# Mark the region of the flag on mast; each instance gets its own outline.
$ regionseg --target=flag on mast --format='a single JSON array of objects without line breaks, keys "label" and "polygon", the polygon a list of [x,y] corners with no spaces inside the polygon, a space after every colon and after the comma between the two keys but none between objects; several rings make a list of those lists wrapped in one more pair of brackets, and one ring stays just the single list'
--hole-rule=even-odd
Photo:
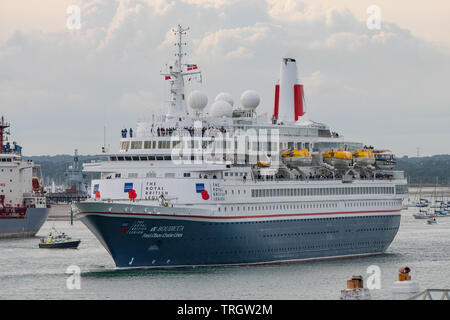
[{"label": "flag on mast", "polygon": [[196,64],[187,64],[187,69],[188,71],[193,70],[198,68]]}]

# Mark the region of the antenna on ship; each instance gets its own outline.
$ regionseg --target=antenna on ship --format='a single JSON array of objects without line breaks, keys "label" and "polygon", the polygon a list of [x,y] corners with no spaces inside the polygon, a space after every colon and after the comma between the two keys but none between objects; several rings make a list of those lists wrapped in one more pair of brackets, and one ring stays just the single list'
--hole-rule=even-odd
[{"label": "antenna on ship", "polygon": [[175,56],[178,56],[178,64],[179,70],[181,73],[182,69],[182,57],[187,55],[187,54],[182,52],[182,46],[188,44],[182,42],[182,36],[188,34],[185,32],[189,30],[189,27],[184,29],[180,26],[182,25],[178,25],[178,29],[173,29],[172,32],[173,30],[175,37],[178,33],[179,39],[179,40],[176,44],[175,42],[175,46],[178,46],[178,53],[175,53]]},{"label": "antenna on ship", "polygon": [[[175,55],[177,59],[174,66],[168,66],[169,71],[160,74],[165,76],[165,80],[170,80],[170,97],[169,102],[170,104],[165,118],[179,121],[183,120],[188,115],[184,89],[184,76],[190,76],[202,73],[199,71],[190,71],[198,69],[197,64],[182,64],[183,57],[187,55],[187,54],[183,52],[183,46],[188,44],[183,41],[183,36],[186,35],[189,28],[184,28],[179,24],[177,28],[172,30],[175,36],[178,36],[178,40],[174,45],[178,47],[178,49]],[[186,66],[187,71],[183,71],[183,66]]]}]

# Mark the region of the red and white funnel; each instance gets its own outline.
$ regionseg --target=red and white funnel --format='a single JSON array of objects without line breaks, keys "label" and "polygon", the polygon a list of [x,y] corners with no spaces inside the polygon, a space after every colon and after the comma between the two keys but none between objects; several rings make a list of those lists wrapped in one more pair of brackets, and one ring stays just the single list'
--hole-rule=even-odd
[{"label": "red and white funnel", "polygon": [[282,122],[285,123],[293,123],[299,120],[299,118],[305,114],[303,101],[304,97],[303,85],[297,83],[297,68],[295,59],[284,57],[282,61],[280,69],[280,84],[275,86],[275,98],[274,115],[278,123]]}]

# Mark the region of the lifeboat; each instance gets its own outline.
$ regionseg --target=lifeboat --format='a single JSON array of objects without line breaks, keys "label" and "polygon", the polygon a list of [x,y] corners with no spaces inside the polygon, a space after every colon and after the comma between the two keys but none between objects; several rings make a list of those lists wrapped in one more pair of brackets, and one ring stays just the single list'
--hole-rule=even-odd
[{"label": "lifeboat", "polygon": [[396,160],[395,156],[392,152],[391,150],[374,150],[373,152],[375,160],[375,165],[377,169],[386,169],[390,170],[394,168],[396,164]]},{"label": "lifeboat", "polygon": [[324,152],[323,157],[324,162],[337,168],[344,168],[349,167],[352,163],[352,153],[348,151],[346,151],[342,149],[335,149],[337,150],[332,150]]},{"label": "lifeboat", "polygon": [[257,163],[256,163],[258,167],[260,167],[265,168],[270,167],[270,163],[262,161],[257,161]]},{"label": "lifeboat", "polygon": [[284,163],[294,166],[308,166],[312,164],[312,157],[310,152],[305,148],[301,150],[295,149],[291,149],[286,151],[282,153],[282,158]]},{"label": "lifeboat", "polygon": [[375,159],[374,155],[370,149],[364,149],[362,150],[358,150],[354,152],[352,154],[355,164],[361,167],[364,167],[375,164]]}]

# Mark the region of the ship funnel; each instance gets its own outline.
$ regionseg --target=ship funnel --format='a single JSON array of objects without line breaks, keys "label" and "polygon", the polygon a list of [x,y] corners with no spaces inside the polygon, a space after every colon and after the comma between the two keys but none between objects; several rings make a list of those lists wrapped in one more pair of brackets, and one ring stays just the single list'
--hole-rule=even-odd
[{"label": "ship funnel", "polygon": [[280,80],[279,84],[275,86],[275,95],[274,116],[279,124],[280,122],[287,123],[293,123],[300,119],[298,118],[305,114],[304,110],[303,101],[304,94],[303,91],[303,85],[297,83],[297,68],[295,59],[284,57],[282,60],[280,70]]}]

